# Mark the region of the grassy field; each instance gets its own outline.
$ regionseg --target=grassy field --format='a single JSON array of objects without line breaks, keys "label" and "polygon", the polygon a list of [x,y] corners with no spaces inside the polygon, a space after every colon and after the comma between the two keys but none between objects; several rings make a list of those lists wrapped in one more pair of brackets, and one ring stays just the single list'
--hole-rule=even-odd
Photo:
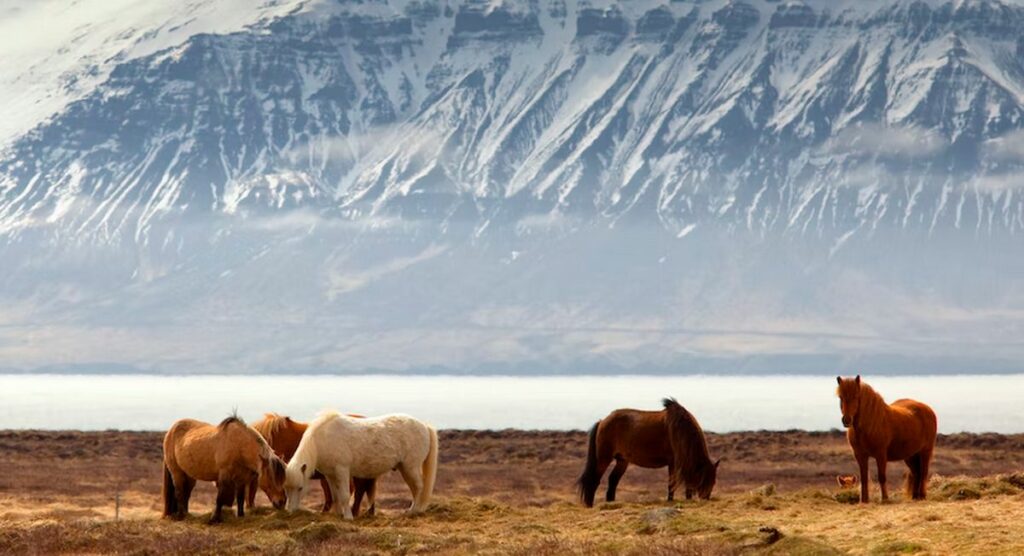
[{"label": "grassy field", "polygon": [[[620,486],[619,501],[585,509],[575,502],[572,484],[584,454],[584,435],[578,432],[444,431],[441,436],[442,460],[434,504],[425,516],[404,517],[409,495],[397,474],[382,480],[378,515],[349,522],[310,511],[289,514],[271,510],[262,495],[257,499],[264,505],[251,515],[216,526],[205,525],[213,495],[212,485],[197,486],[193,516],[183,523],[159,519],[160,439],[159,433],[0,431],[0,553],[272,553],[276,554],[341,553],[650,554],[919,554],[1024,554],[1024,435],[942,435],[928,502],[909,502],[898,495],[892,504],[851,505],[856,494],[836,488],[834,475],[854,472],[854,463],[841,433],[771,432],[708,435],[713,457],[724,456],[719,484],[711,502],[664,502],[665,470],[630,469]],[[890,483],[897,486],[903,478],[902,464],[890,467]],[[305,500],[308,508],[317,507],[319,493]]]}]

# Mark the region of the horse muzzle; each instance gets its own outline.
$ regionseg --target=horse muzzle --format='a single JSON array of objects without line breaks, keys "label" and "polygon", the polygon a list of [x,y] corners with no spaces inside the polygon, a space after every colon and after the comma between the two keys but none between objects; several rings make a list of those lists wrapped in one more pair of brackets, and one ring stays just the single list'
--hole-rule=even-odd
[{"label": "horse muzzle", "polygon": [[286,504],[286,500],[281,500],[272,503],[273,507],[277,510],[281,510],[285,509]]},{"label": "horse muzzle", "polygon": [[843,417],[842,418],[842,423],[845,428],[849,428],[852,424],[852,420],[845,416]]}]

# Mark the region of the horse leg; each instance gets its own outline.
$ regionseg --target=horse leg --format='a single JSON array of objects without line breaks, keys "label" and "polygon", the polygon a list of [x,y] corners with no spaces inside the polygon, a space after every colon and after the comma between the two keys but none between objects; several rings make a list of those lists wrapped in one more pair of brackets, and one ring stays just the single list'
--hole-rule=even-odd
[{"label": "horse leg", "polygon": [[933,447],[927,447],[919,453],[919,463],[917,473],[916,494],[915,499],[924,500],[926,497],[926,492],[929,470],[933,452]]},{"label": "horse leg", "polygon": [[362,484],[356,480],[352,483],[353,490],[352,513],[354,518],[358,518],[359,516],[363,497],[365,493]]},{"label": "horse leg", "polygon": [[913,499],[918,499],[918,472],[920,465],[920,452],[904,460],[905,463],[908,469],[908,473],[905,490],[907,495]]},{"label": "horse leg", "polygon": [[197,481],[185,475],[185,480],[183,488],[183,495],[180,506],[178,507],[183,508],[182,513],[182,517],[188,514],[188,507],[192,491],[195,486]]},{"label": "horse leg", "polygon": [[331,486],[327,478],[321,475],[320,482],[324,495],[324,504],[322,509],[322,513],[326,513],[330,511],[333,505],[333,498]]},{"label": "horse leg", "polygon": [[259,477],[258,473],[254,473],[255,477],[251,481],[243,482],[236,484],[235,498],[237,505],[237,517],[244,517],[244,512],[246,493],[248,487],[257,483]]},{"label": "horse leg", "polygon": [[608,479],[608,486],[606,496],[606,501],[613,502],[615,498],[617,486],[621,478],[628,468],[629,462],[620,457],[615,460],[616,463],[611,472]]},{"label": "horse leg", "polygon": [[674,499],[674,494],[677,487],[676,483],[674,469],[674,467],[671,463],[667,466],[668,472],[667,502],[672,502]]},{"label": "horse leg", "polygon": [[172,481],[174,485],[177,509],[175,519],[182,519],[188,515],[188,500],[191,489],[189,485],[190,480],[194,486],[194,481],[180,469],[171,471]]},{"label": "horse leg", "polygon": [[222,508],[226,506],[230,507],[233,501],[236,490],[232,481],[228,479],[221,479],[217,481],[217,493],[215,510],[209,521],[210,524],[220,523],[223,521]]},{"label": "horse leg", "polygon": [[876,461],[878,474],[878,480],[881,492],[881,500],[883,503],[888,501],[886,470],[887,460],[884,454],[879,457],[876,457]]},{"label": "horse leg", "polygon": [[419,465],[409,465],[402,463],[398,467],[402,476],[410,490],[412,497],[412,503],[406,513],[415,514],[421,513],[423,509],[420,503],[420,496],[423,489],[423,481],[421,469]]},{"label": "horse leg", "polygon": [[377,483],[377,479],[351,479],[355,487],[355,500],[352,501],[352,516],[359,517],[359,510],[362,509],[362,497],[367,496],[371,509],[366,512],[373,515],[373,500],[371,497],[370,492]]},{"label": "horse leg", "polygon": [[585,485],[584,499],[587,506],[592,507],[594,498],[601,479],[614,459],[611,455],[600,454],[597,459],[596,472],[595,474],[596,480],[592,485]]},{"label": "horse leg", "polygon": [[684,491],[686,500],[692,500],[693,494],[694,494],[694,490],[690,487],[686,487]]},{"label": "horse leg", "polygon": [[867,455],[856,454],[857,463],[858,463],[861,482],[861,503],[869,503],[869,474],[868,467],[869,461]]},{"label": "horse leg", "polygon": [[255,508],[255,500],[258,488],[259,479],[257,478],[252,480],[248,487],[247,494],[247,505],[250,510]]},{"label": "horse leg", "polygon": [[350,487],[350,470],[346,467],[338,466],[335,471],[335,475],[331,480],[332,493],[336,502],[334,505],[334,511],[342,515],[344,519],[349,520],[353,519],[351,508],[348,502],[351,496]]},{"label": "horse leg", "polygon": [[366,479],[367,487],[367,502],[368,506],[367,515],[371,516],[375,516],[375,502],[377,486],[377,479]]}]

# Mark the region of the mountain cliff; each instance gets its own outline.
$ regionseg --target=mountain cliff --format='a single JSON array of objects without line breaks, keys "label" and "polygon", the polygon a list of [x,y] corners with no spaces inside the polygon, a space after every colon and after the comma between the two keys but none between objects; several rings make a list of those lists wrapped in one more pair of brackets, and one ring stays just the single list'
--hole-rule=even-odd
[{"label": "mountain cliff", "polygon": [[192,372],[343,371],[492,372],[1008,372],[1022,369],[1024,321],[1024,3],[1018,0],[592,1],[546,0],[190,0],[181,2],[10,0],[0,13],[0,368]]},{"label": "mountain cliff", "polygon": [[[1024,84],[1024,6],[991,0],[936,2],[827,1],[577,2],[430,2],[385,0],[294,3],[245,8],[231,6],[239,31],[188,33],[203,22],[180,22],[173,43],[159,20],[116,55],[90,67],[94,83],[26,132],[10,135],[0,162],[0,230],[10,234],[47,223],[74,234],[145,239],[152,223],[184,215],[239,215],[301,208],[348,221],[371,217],[470,222],[482,228],[542,215],[570,215],[612,223],[625,218],[658,223],[679,236],[706,225],[768,233],[822,234],[842,238],[882,226],[923,230],[956,229],[985,234],[1019,231],[1024,222],[1021,153]],[[65,56],[94,59],[70,48]]]}]

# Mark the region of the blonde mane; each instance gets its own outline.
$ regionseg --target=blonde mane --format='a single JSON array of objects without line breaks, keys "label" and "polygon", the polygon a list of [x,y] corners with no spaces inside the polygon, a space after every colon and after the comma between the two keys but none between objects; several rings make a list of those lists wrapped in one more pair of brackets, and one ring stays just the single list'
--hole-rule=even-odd
[{"label": "blonde mane", "polygon": [[268,444],[273,445],[276,434],[286,425],[289,418],[272,412],[269,412],[264,414],[264,418],[254,424],[253,428],[258,431]]}]

